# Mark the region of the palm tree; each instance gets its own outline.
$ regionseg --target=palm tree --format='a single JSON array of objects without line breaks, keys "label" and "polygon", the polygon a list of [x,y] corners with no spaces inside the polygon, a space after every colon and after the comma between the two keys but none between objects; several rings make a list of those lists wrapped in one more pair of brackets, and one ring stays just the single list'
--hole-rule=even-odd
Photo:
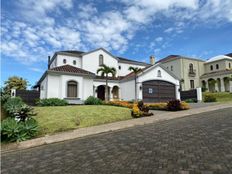
[{"label": "palm tree", "polygon": [[100,66],[102,67],[97,70],[97,75],[100,71],[102,77],[106,76],[104,77],[106,77],[106,82],[105,93],[106,99],[104,100],[108,101],[109,100],[108,85],[108,78],[110,73],[113,77],[116,75],[116,69],[114,67],[110,67],[103,64],[103,65]]},{"label": "palm tree", "polygon": [[130,66],[128,70],[133,72],[135,76],[135,101],[137,101],[137,74],[142,71],[142,69],[137,67],[134,67]]}]

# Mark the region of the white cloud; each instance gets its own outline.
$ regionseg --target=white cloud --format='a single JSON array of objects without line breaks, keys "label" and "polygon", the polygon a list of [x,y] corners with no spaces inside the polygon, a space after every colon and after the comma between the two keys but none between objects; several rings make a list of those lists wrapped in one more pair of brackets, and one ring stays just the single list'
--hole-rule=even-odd
[{"label": "white cloud", "polygon": [[[45,60],[48,54],[52,54],[54,51],[66,49],[76,49],[87,50],[99,47],[103,47],[109,50],[116,50],[121,53],[128,49],[128,45],[138,30],[154,23],[158,26],[155,22],[160,16],[167,18],[173,21],[172,26],[166,25],[166,29],[162,32],[166,33],[165,38],[158,37],[152,42],[146,45],[153,51],[154,47],[162,43],[161,48],[156,48],[157,54],[161,49],[168,48],[168,44],[166,35],[170,35],[174,36],[184,31],[186,25],[196,24],[201,25],[210,22],[217,24],[218,21],[232,22],[232,0],[207,0],[203,1],[197,0],[124,0],[117,2],[124,7],[116,10],[109,9],[105,9],[99,12],[96,5],[92,3],[79,4],[77,8],[75,9],[73,0],[42,0],[38,1],[30,0],[19,0],[17,4],[17,14],[16,19],[6,20],[2,20],[1,34],[2,40],[2,54],[13,57],[23,62],[27,63]],[[62,11],[65,11],[65,15],[63,15]]]},{"label": "white cloud", "polygon": [[32,23],[36,23],[35,22],[47,25],[53,25],[55,24],[55,20],[53,17],[49,16],[49,13],[53,12],[53,15],[56,10],[65,9],[69,9],[73,7],[73,3],[72,0],[38,0],[40,1],[32,0],[19,0],[17,3],[17,4],[19,8],[19,13],[21,16],[23,18],[28,21]]},{"label": "white cloud", "polygon": [[157,42],[162,42],[163,40],[163,38],[162,37],[158,37],[154,40]]},{"label": "white cloud", "polygon": [[28,68],[31,70],[35,72],[43,72],[43,70],[42,69],[31,67],[33,68]]}]

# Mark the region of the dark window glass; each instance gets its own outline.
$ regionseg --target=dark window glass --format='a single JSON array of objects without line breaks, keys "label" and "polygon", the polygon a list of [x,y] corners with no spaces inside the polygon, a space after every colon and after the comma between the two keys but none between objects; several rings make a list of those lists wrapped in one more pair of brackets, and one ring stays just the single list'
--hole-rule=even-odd
[{"label": "dark window glass", "polygon": [[63,59],[63,63],[66,64],[66,59]]},{"label": "dark window glass", "polygon": [[191,63],[190,62],[189,67],[190,72],[193,72],[193,64]]},{"label": "dark window glass", "polygon": [[76,60],[73,60],[73,65],[76,65]]},{"label": "dark window glass", "polygon": [[171,66],[171,71],[173,71],[173,66]]},{"label": "dark window glass", "polygon": [[229,63],[229,68],[231,68],[231,63]]},{"label": "dark window glass", "polygon": [[192,90],[194,87],[194,80],[190,80],[190,86]]},{"label": "dark window glass", "polygon": [[216,69],[219,69],[219,65],[217,63],[216,65]]},{"label": "dark window glass", "polygon": [[117,67],[120,69],[118,70],[121,70],[121,66]]},{"label": "dark window glass", "polygon": [[213,65],[211,65],[210,68],[210,70],[213,70]]}]

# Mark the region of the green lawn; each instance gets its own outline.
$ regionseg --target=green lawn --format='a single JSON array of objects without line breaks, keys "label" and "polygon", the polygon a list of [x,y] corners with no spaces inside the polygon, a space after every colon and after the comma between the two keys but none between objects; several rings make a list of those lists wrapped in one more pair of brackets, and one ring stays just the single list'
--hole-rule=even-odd
[{"label": "green lawn", "polygon": [[57,132],[73,129],[83,127],[87,127],[102,124],[113,122],[117,121],[130,119],[132,118],[130,114],[130,109],[121,107],[110,106],[100,105],[80,105],[76,106],[67,106],[45,107],[34,107],[37,114],[35,118],[38,122],[40,128],[39,135],[41,136],[47,134],[51,134]]},{"label": "green lawn", "polygon": [[[211,94],[213,94],[216,98],[218,103],[219,102],[232,102],[232,93],[226,92],[219,92],[215,93],[210,93]],[[203,94],[203,98],[205,94],[210,94],[208,93],[210,92],[204,92]]]}]

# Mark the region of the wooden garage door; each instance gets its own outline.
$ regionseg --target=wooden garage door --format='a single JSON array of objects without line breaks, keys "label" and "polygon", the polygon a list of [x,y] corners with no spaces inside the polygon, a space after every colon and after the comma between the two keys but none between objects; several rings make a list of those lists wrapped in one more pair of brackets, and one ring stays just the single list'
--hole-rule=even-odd
[{"label": "wooden garage door", "polygon": [[151,81],[147,81],[142,83],[143,95],[143,101],[147,103],[162,102],[170,101],[171,100],[175,99],[175,85],[171,83],[163,81],[157,80],[153,80]]}]

